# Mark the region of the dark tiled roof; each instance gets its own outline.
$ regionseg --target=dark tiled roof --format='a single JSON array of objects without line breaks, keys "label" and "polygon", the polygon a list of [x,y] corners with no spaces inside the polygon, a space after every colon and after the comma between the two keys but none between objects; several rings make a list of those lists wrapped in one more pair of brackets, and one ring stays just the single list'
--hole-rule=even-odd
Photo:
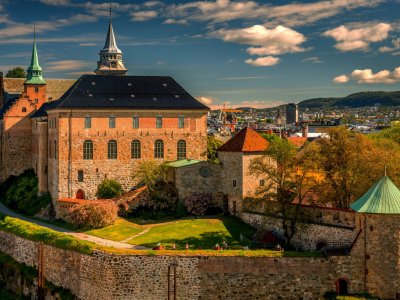
[{"label": "dark tiled roof", "polygon": [[36,118],[40,117],[47,116],[47,109],[53,108],[57,106],[61,101],[59,100],[55,100],[57,101],[53,101],[45,103],[35,112],[31,116],[31,118]]},{"label": "dark tiled roof", "polygon": [[265,151],[268,147],[269,143],[262,136],[252,129],[248,127],[243,129],[232,138],[220,147],[217,151],[238,152],[261,152]]},{"label": "dark tiled roof", "polygon": [[18,100],[18,97],[14,97],[16,98],[9,99],[3,106],[2,108],[1,106],[0,113],[0,119],[3,119],[4,115],[9,108]]},{"label": "dark tiled roof", "polygon": [[208,110],[209,108],[195,99],[176,82],[171,77],[153,76],[116,76],[94,75],[82,75],[80,79],[60,98],[61,101],[57,107],[60,108],[115,108],[148,109],[195,109]]}]

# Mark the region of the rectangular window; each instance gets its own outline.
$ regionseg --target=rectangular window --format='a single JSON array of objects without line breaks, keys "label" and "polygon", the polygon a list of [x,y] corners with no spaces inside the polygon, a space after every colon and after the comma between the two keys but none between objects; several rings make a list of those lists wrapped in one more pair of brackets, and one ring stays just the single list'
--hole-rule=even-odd
[{"label": "rectangular window", "polygon": [[179,116],[178,119],[178,128],[184,128],[184,116]]},{"label": "rectangular window", "polygon": [[139,127],[139,117],[135,116],[134,116],[132,120],[133,120],[133,127],[134,129],[138,129]]},{"label": "rectangular window", "polygon": [[85,117],[84,128],[87,129],[91,128],[91,117]]},{"label": "rectangular window", "polygon": [[237,185],[237,184],[236,180],[233,180],[233,187],[236,187]]},{"label": "rectangular window", "polygon": [[38,93],[39,91],[39,87],[35,87],[35,93]]},{"label": "rectangular window", "polygon": [[34,100],[35,105],[36,104],[38,103],[38,99],[36,97]]},{"label": "rectangular window", "polygon": [[78,173],[78,182],[83,182],[84,180],[84,174],[82,170],[79,170]]},{"label": "rectangular window", "polygon": [[162,117],[161,116],[157,116],[156,119],[156,128],[162,128]]},{"label": "rectangular window", "polygon": [[58,142],[54,141],[54,158],[57,159],[57,143]]},{"label": "rectangular window", "polygon": [[112,117],[109,117],[109,128],[115,128],[116,126],[116,120],[114,116],[110,116]]},{"label": "rectangular window", "polygon": [[265,180],[263,179],[262,178],[259,182],[260,187],[261,186],[264,186],[265,184]]}]

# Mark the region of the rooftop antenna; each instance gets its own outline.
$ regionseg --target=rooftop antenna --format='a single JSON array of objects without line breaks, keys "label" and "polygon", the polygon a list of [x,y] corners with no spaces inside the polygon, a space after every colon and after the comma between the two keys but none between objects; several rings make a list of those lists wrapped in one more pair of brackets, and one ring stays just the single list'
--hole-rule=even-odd
[{"label": "rooftop antenna", "polygon": [[387,167],[385,164],[384,171],[384,176],[387,176]]},{"label": "rooftop antenna", "polygon": [[36,27],[34,22],[34,44],[36,41]]},{"label": "rooftop antenna", "polygon": [[109,9],[110,21],[112,21],[112,4],[110,1],[109,5]]}]

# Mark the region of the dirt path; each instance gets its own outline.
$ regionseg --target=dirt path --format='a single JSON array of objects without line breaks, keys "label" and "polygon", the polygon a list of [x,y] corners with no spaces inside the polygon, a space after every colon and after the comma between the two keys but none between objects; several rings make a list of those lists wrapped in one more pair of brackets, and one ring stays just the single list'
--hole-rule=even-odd
[{"label": "dirt path", "polygon": [[[56,225],[50,224],[34,219],[21,215],[12,211],[5,206],[0,202],[0,213],[29,222],[33,223],[37,225],[73,236],[79,239],[95,243],[103,246],[115,248],[125,249],[148,250],[149,248],[141,246],[134,245],[128,244],[123,241],[122,242],[118,242],[97,237],[83,233],[76,232]],[[127,239],[128,240],[134,237],[132,237]]]}]

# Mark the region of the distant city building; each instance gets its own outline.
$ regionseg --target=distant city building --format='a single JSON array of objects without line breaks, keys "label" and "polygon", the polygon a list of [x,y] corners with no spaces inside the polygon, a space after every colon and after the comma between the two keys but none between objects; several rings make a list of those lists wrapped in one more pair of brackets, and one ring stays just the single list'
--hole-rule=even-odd
[{"label": "distant city building", "polygon": [[286,124],[293,124],[298,122],[298,105],[294,103],[290,103],[286,105]]}]

